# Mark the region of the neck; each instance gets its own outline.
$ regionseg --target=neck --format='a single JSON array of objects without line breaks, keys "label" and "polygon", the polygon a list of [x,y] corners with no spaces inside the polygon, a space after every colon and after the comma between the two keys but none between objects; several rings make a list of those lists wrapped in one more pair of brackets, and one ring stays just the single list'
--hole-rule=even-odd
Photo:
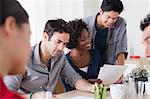
[{"label": "neck", "polygon": [[4,55],[5,54],[0,53],[0,56],[4,56],[5,57],[0,57],[0,76],[4,77],[4,76],[8,74],[9,71],[7,67],[11,65],[7,65],[10,64],[5,60],[7,60]]},{"label": "neck", "polygon": [[49,54],[48,54],[44,45],[42,41],[40,47],[40,53],[39,51],[40,55],[40,58],[41,62],[47,66],[49,66],[48,63],[49,65],[49,60],[53,57]]},{"label": "neck", "polygon": [[90,51],[86,50],[73,49],[71,52],[73,56],[79,57],[81,56],[88,55],[86,54]]},{"label": "neck", "polygon": [[96,21],[96,25],[101,28],[105,28],[102,21],[101,16],[102,15],[98,15]]},{"label": "neck", "polygon": [[0,66],[0,76],[4,77],[4,76],[8,74],[5,70],[4,67]]}]

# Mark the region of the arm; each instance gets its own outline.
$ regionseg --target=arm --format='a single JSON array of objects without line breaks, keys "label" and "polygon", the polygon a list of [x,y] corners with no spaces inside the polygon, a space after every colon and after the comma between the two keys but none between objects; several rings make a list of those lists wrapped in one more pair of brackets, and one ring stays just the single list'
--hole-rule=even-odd
[{"label": "arm", "polygon": [[17,92],[20,87],[20,84],[22,80],[23,76],[24,75],[14,75],[12,76],[5,76],[4,78],[4,82],[5,84],[8,88],[9,89]]},{"label": "arm", "polygon": [[[9,89],[17,92],[20,87],[20,84],[23,77],[23,75],[14,75],[12,76],[8,75],[10,76],[5,76],[4,78],[4,82],[5,84],[8,88]],[[26,94],[20,93],[20,95],[26,99],[28,99],[28,94]]]},{"label": "arm", "polygon": [[82,91],[86,91],[94,93],[95,85],[88,82],[87,80],[83,79],[78,79],[75,84],[75,88]]},{"label": "arm", "polygon": [[94,92],[94,85],[90,84],[87,80],[85,80],[74,70],[67,60],[66,60],[65,64],[62,69],[61,76],[65,78],[67,79],[65,79],[67,83],[71,85],[71,87],[74,87],[79,90],[91,92]]},{"label": "arm", "polygon": [[125,58],[127,57],[127,39],[126,28],[126,24],[125,20],[122,19],[122,24],[121,22],[119,29],[120,27],[120,30],[118,34],[118,41],[116,47],[116,51],[115,55],[116,57],[116,61],[118,65],[124,65]]},{"label": "arm", "polygon": [[120,65],[124,65],[125,61],[125,54],[124,53],[120,53],[117,58],[117,64]]},{"label": "arm", "polygon": [[[49,93],[42,91],[38,91],[40,92],[33,93],[30,97],[30,94],[26,94],[22,95],[24,99],[50,99],[48,98],[53,99],[57,99],[57,96],[55,94],[51,96],[51,94],[47,94]],[[50,93],[51,93],[51,92],[50,91]]]}]

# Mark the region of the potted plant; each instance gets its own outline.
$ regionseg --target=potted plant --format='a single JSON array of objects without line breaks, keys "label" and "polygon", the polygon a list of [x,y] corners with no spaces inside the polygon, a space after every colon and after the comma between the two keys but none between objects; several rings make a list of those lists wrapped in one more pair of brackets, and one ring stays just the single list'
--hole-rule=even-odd
[{"label": "potted plant", "polygon": [[[148,71],[144,68],[137,68],[133,69],[130,75],[130,77],[134,80],[136,89],[137,93],[138,91],[138,82],[140,81],[144,82],[148,81],[148,77],[149,75]],[[143,94],[145,91],[145,84],[144,87]]]},{"label": "potted plant", "polygon": [[148,71],[144,68],[136,68],[132,70],[131,75],[130,73],[131,78],[133,78],[135,82],[138,81],[144,81],[142,82],[148,81],[148,75],[149,75]]}]

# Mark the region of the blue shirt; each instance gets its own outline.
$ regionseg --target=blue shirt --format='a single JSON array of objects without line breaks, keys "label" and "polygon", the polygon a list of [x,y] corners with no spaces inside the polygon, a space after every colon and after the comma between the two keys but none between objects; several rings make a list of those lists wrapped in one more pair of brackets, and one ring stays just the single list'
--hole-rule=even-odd
[{"label": "blue shirt", "polygon": [[103,64],[106,63],[106,45],[108,30],[108,28],[104,28],[104,29],[101,28],[96,26],[97,32],[96,31],[95,42],[95,47],[99,52],[102,57],[103,63],[102,61]]},{"label": "blue shirt", "polygon": [[[98,50],[94,49],[92,49],[90,50],[91,56],[91,58],[90,63],[88,67],[87,73],[79,69],[73,62],[70,56],[70,53],[66,54],[66,56],[69,62],[75,71],[81,75],[84,79],[96,79],[98,75],[100,68],[101,66],[102,68],[102,63],[100,54],[99,54]],[[62,78],[62,82],[65,88],[65,91],[69,91],[74,89],[76,88],[72,88],[66,81],[62,76],[61,80]]]}]

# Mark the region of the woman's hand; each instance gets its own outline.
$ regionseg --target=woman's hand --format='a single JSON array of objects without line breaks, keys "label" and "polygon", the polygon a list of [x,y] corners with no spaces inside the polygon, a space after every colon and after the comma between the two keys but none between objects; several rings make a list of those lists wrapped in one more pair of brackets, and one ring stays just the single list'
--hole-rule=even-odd
[{"label": "woman's hand", "polygon": [[98,79],[88,79],[89,82],[93,84],[95,84],[96,81],[99,85],[100,84],[102,83],[102,80]]}]

